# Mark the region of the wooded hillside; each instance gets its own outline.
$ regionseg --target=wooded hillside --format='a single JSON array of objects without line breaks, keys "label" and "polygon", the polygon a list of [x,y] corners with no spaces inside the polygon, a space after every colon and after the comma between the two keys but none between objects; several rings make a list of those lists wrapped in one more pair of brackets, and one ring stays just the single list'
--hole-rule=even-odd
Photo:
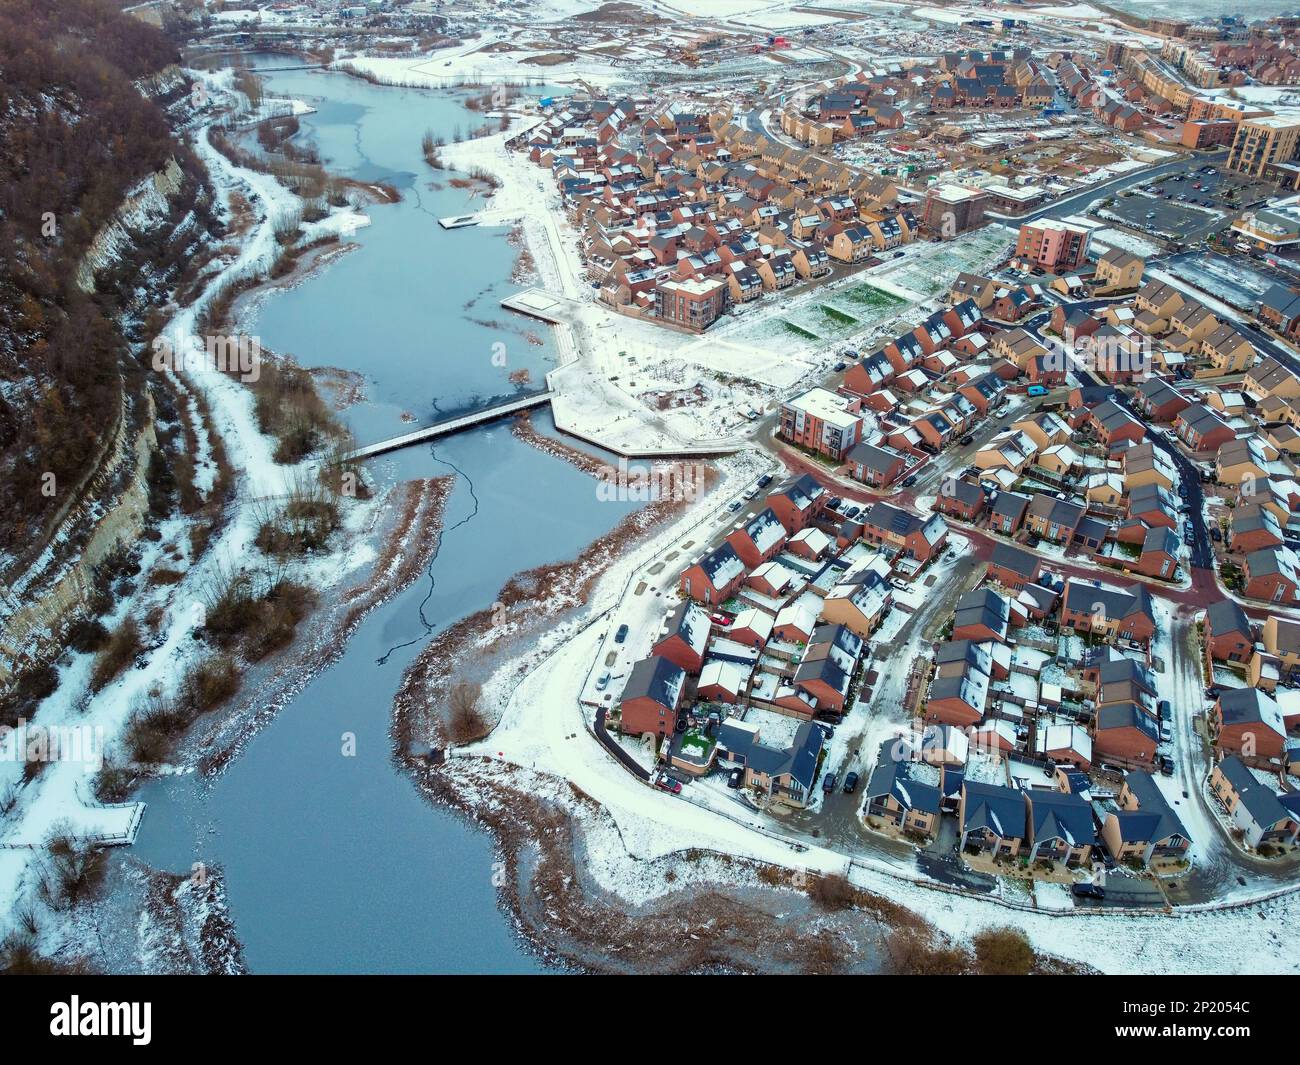
[{"label": "wooded hillside", "polygon": [[177,50],[162,32],[122,13],[106,0],[0,0],[0,550],[11,557],[39,537],[61,501],[41,492],[43,474],[54,473],[57,486],[73,485],[94,461],[102,435],[116,423],[123,385],[120,363],[126,347],[113,318],[113,295],[85,295],[74,284],[77,263],[129,190],[178,152],[160,107],[137,92],[132,82],[177,61]]}]

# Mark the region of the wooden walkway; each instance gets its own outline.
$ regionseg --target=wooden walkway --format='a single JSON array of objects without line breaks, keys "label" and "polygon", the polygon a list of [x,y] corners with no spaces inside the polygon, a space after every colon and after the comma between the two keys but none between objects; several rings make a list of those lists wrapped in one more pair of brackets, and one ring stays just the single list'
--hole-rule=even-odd
[{"label": "wooden walkway", "polygon": [[548,390],[523,396],[496,404],[470,413],[449,417],[414,431],[361,447],[346,456],[345,461],[358,461],[459,432],[516,413],[549,404],[554,394]]}]

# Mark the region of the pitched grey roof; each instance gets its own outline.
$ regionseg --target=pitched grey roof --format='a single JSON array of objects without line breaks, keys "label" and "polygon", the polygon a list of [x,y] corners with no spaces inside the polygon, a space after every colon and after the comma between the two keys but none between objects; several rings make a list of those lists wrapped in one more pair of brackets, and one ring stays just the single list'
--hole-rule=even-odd
[{"label": "pitched grey roof", "polygon": [[1228,598],[1210,605],[1207,611],[1208,628],[1213,636],[1220,636],[1232,633],[1242,634],[1248,641],[1254,638],[1249,620],[1239,604]]},{"label": "pitched grey roof", "polygon": [[1041,565],[1041,560],[1034,554],[1009,544],[999,542],[995,546],[991,556],[991,564],[1004,568],[1031,579],[1038,571]]},{"label": "pitched grey roof", "polygon": [[675,709],[685,678],[684,671],[662,656],[655,655],[639,661],[634,665],[622,695],[624,701],[634,698],[647,697],[669,709]]},{"label": "pitched grey roof", "polygon": [[965,799],[965,814],[962,831],[973,831],[986,828],[998,836],[1006,838],[1024,838],[1026,831],[1026,813],[1024,797],[1022,791],[999,785],[991,785],[967,780],[964,785]]}]

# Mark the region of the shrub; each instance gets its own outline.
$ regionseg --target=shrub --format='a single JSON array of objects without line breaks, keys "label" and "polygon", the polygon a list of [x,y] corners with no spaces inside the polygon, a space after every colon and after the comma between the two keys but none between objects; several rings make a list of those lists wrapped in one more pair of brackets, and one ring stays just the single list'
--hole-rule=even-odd
[{"label": "shrub", "polygon": [[1032,971],[1035,959],[1033,948],[1022,932],[1009,926],[985,931],[974,937],[973,944],[976,963],[979,972],[985,975],[1026,975]]},{"label": "shrub", "polygon": [[240,688],[240,677],[234,662],[229,656],[218,654],[197,663],[187,674],[182,682],[180,696],[191,718],[211,711],[230,699]]},{"label": "shrub", "polygon": [[852,906],[856,899],[857,891],[845,876],[838,874],[829,874],[823,876],[813,877],[809,882],[808,895],[816,904],[827,910],[843,910]]},{"label": "shrub", "polygon": [[138,627],[133,618],[127,617],[112,634],[98,655],[92,669],[90,684],[92,691],[99,691],[120,674],[131,660],[144,648]]},{"label": "shrub", "polygon": [[473,682],[463,680],[456,683],[452,690],[449,702],[450,709],[448,727],[450,739],[456,744],[466,744],[483,737],[489,732],[488,725],[481,712],[479,704],[481,686]]},{"label": "shrub", "polygon": [[98,893],[107,871],[107,853],[105,849],[65,835],[55,835],[47,843],[48,860],[40,884],[41,895],[54,910],[66,910],[92,898]]}]

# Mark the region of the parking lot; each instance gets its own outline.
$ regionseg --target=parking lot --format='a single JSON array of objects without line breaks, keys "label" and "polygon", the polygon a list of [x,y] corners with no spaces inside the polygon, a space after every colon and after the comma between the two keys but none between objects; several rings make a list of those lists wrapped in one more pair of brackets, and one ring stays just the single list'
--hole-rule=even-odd
[{"label": "parking lot", "polygon": [[1270,186],[1220,171],[1209,163],[1196,170],[1174,173],[1136,187],[1111,199],[1098,213],[1110,215],[1131,228],[1175,241],[1194,243],[1227,224],[1244,209],[1265,201],[1270,193]]},{"label": "parking lot", "polygon": [[1196,207],[1184,206],[1176,198],[1164,199],[1162,195],[1134,192],[1116,197],[1104,210],[1102,217],[1110,217],[1133,229],[1167,239],[1183,242],[1195,239],[1207,228],[1215,228],[1227,222],[1225,214]]}]

